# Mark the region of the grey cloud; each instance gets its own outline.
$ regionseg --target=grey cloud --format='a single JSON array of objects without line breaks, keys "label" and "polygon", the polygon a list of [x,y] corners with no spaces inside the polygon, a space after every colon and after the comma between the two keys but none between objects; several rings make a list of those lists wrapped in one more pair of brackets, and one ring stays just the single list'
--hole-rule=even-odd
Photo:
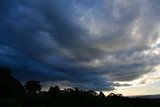
[{"label": "grey cloud", "polygon": [[147,55],[142,52],[146,50],[153,50],[151,46],[157,39],[159,35],[159,8],[158,1],[154,0],[153,1],[145,0],[140,1],[138,0],[131,1],[125,0],[123,2],[118,0],[113,1],[111,0],[70,0],[71,1],[63,0],[46,0],[45,2],[42,0],[22,1],[2,0],[0,3],[0,44],[0,66],[10,67],[20,80],[35,79],[42,81],[58,82],[63,85],[62,81],[66,81],[66,85],[73,87],[79,87],[84,89],[105,90],[112,90],[116,86],[122,86],[124,85],[114,84],[114,81],[130,81],[136,79],[152,70],[155,66],[159,64],[159,55]]}]

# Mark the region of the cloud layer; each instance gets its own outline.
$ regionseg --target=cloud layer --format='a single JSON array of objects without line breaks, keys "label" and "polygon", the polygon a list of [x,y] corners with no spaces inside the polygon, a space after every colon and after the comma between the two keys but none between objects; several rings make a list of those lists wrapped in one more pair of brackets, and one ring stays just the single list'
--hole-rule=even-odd
[{"label": "cloud layer", "polygon": [[36,79],[42,82],[55,83],[72,87],[79,87],[83,89],[104,90],[113,90],[115,86],[122,86],[119,84],[115,84],[115,82],[131,81],[140,77],[147,73],[152,72],[155,67],[159,65],[160,61],[159,59],[160,49],[160,41],[158,41],[160,29],[160,12],[159,1],[155,0],[104,0],[45,0],[47,1],[39,0],[26,1],[12,0],[0,0],[0,66],[5,66],[11,68],[14,74],[21,80]]}]

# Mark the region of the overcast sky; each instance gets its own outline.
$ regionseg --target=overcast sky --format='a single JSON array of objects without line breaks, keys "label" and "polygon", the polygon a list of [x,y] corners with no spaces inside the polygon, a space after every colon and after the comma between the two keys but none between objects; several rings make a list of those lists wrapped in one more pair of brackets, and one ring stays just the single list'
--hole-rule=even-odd
[{"label": "overcast sky", "polygon": [[[62,87],[78,87],[81,89],[91,89],[97,91],[104,91],[108,92],[113,91],[117,92],[119,91],[127,95],[138,94],[142,94],[136,90],[141,88],[145,90],[143,94],[155,94],[160,93],[160,90],[156,90],[160,87],[156,84],[160,84],[160,0],[0,0],[0,66],[10,68],[15,77],[22,81],[33,80],[40,80],[44,89],[50,86],[56,84]],[[126,92],[125,89],[129,89]]]}]

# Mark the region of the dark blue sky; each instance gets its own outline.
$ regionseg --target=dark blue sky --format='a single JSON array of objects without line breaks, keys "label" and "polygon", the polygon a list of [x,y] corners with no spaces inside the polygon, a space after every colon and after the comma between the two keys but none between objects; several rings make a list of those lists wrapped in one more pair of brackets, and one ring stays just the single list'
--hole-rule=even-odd
[{"label": "dark blue sky", "polygon": [[108,91],[116,89],[118,87],[128,87],[134,85],[129,82],[137,79],[141,79],[138,84],[147,84],[147,79],[142,77],[147,74],[159,71],[160,57],[160,47],[159,49],[160,41],[159,37],[160,27],[160,6],[160,1],[156,0],[44,0],[1,0],[0,3],[0,66],[11,68],[13,74],[20,80],[24,81],[35,79],[45,83],[45,87],[52,84],[57,84],[63,87],[78,87],[82,89],[92,89],[98,91]]}]

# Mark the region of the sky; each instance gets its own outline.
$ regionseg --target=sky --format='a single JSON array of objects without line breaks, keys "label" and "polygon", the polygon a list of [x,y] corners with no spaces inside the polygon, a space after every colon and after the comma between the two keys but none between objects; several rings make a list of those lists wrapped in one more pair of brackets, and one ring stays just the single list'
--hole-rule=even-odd
[{"label": "sky", "polygon": [[160,0],[44,0],[0,0],[0,66],[10,68],[14,76],[23,82],[30,80],[37,80],[41,82],[44,90],[49,88],[52,85],[58,85],[62,88],[71,87],[79,87],[80,89],[102,91],[107,94],[110,92],[121,93],[124,95],[137,95],[160,94],[160,17]]}]

